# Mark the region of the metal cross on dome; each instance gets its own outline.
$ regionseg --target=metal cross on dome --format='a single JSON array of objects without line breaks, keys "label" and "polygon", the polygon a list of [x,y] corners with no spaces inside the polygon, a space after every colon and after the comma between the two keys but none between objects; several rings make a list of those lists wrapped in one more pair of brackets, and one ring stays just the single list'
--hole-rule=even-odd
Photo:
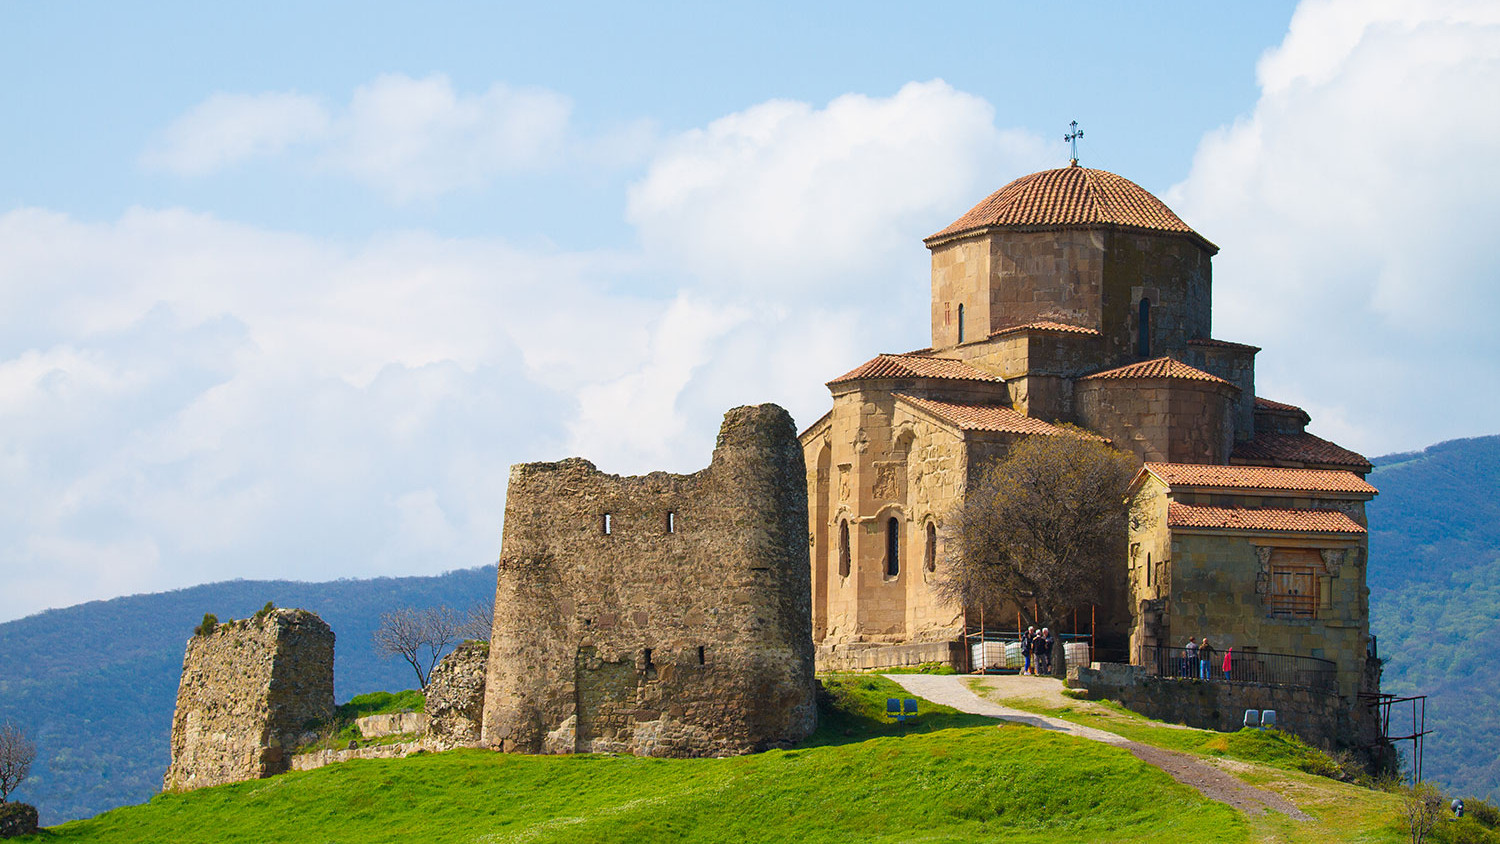
[{"label": "metal cross on dome", "polygon": [[1071,164],[1076,166],[1078,162],[1077,141],[1084,136],[1084,131],[1078,128],[1078,122],[1075,120],[1070,123],[1070,126],[1073,131],[1069,134],[1065,135],[1064,140],[1071,143]]}]

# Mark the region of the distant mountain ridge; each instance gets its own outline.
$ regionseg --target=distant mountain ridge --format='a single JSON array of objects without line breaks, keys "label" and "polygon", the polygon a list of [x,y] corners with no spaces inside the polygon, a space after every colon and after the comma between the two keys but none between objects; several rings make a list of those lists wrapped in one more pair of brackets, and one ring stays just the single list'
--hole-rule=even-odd
[{"label": "distant mountain ridge", "polygon": [[1378,457],[1369,479],[1381,492],[1368,506],[1371,558],[1369,569],[1372,626],[1385,666],[1383,690],[1404,695],[1428,694],[1427,727],[1437,731],[1426,742],[1424,775],[1456,791],[1500,800],[1500,672],[1500,435],[1439,443],[1422,451]]},{"label": "distant mountain ridge", "polygon": [[427,577],[385,578],[314,583],[283,581],[229,581],[162,593],[131,596],[48,611],[0,625],[0,717],[30,731],[39,753],[32,774],[15,796],[38,806],[44,825],[93,815],[112,807],[144,801],[159,790],[168,761],[170,727],[186,641],[206,611],[222,619],[250,616],[267,602],[315,611],[332,626],[336,636],[335,693],[340,702],[365,691],[406,689],[417,685],[410,668],[399,660],[378,658],[370,640],[381,613],[396,608],[446,605],[460,610],[493,600],[495,569],[493,565]]}]

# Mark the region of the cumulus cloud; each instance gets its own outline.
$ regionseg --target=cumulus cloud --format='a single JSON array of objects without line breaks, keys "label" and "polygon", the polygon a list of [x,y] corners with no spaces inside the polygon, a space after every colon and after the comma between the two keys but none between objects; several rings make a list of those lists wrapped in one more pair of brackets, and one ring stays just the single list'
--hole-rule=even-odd
[{"label": "cumulus cloud", "polygon": [[1257,69],[1262,93],[1251,115],[1203,138],[1188,178],[1166,197],[1177,211],[1224,250],[1215,260],[1216,335],[1265,346],[1259,359],[1259,390],[1270,397],[1304,404],[1314,416],[1314,429],[1372,454],[1423,446],[1439,439],[1492,432],[1500,379],[1491,363],[1500,357],[1500,286],[1485,246],[1493,236],[1492,198],[1500,187],[1500,113],[1483,105],[1500,96],[1500,9],[1489,3],[1320,0],[1301,4],[1281,45],[1264,56]]},{"label": "cumulus cloud", "polygon": [[[1045,163],[1040,140],[996,128],[994,111],[982,101],[937,82],[911,85],[888,97],[847,96],[825,105],[764,103],[668,140],[631,190],[629,215],[642,234],[639,249],[589,254],[517,247],[498,239],[387,231],[357,242],[260,229],[185,210],[131,209],[112,222],[86,222],[39,208],[0,215],[0,490],[15,504],[0,515],[0,552],[9,562],[0,618],[79,600],[233,577],[328,577],[437,571],[491,561],[497,552],[509,464],[581,453],[609,471],[695,470],[706,465],[723,411],[737,404],[776,400],[807,425],[828,409],[825,381],[875,352],[926,344],[927,252],[919,242],[999,184]],[[536,139],[565,129],[565,107],[498,88],[483,96],[453,95],[446,82],[388,77],[362,88],[348,107],[329,111],[326,130],[243,145],[252,154],[300,145],[399,196],[459,182],[459,174],[550,156]],[[519,108],[549,113],[538,136],[495,115]],[[505,152],[477,163],[473,136]],[[358,147],[349,139],[388,136],[386,146]]]},{"label": "cumulus cloud", "polygon": [[[444,74],[417,79],[401,74],[387,74],[357,88],[346,105],[331,109],[314,98],[293,93],[215,94],[170,124],[141,157],[144,164],[188,176],[202,176],[249,159],[295,152],[303,154],[311,167],[350,176],[399,202],[429,198],[460,189],[480,187],[503,173],[545,169],[558,163],[569,143],[570,99],[546,89],[513,87],[498,82],[482,93],[458,93]],[[645,147],[651,131],[648,124],[632,124],[613,131],[624,143],[619,148],[637,154]],[[602,157],[581,141],[588,157]]]}]

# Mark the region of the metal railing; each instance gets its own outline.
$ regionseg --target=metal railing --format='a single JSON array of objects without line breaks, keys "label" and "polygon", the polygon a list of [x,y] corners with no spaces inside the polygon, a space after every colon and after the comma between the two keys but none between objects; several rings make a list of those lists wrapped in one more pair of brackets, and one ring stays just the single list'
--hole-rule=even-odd
[{"label": "metal railing", "polygon": [[1201,655],[1182,647],[1144,646],[1141,650],[1139,666],[1151,673],[1162,677],[1205,680],[1215,682],[1237,682],[1298,687],[1322,691],[1337,690],[1337,665],[1330,660],[1296,655],[1235,650],[1229,658],[1229,670],[1225,671],[1225,651],[1215,649],[1208,660],[1201,659]]}]

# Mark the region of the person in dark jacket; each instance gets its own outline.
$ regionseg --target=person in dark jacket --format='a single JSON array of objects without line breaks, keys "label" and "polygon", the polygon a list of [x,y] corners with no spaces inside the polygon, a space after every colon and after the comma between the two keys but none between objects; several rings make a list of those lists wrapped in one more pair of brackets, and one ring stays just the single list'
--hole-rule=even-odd
[{"label": "person in dark jacket", "polygon": [[1214,655],[1214,650],[1205,636],[1198,647],[1198,654],[1200,669],[1199,679],[1204,680],[1210,679],[1211,666],[1211,662]]},{"label": "person in dark jacket", "polygon": [[1049,628],[1044,627],[1037,642],[1038,660],[1042,674],[1052,674],[1052,654],[1055,640]]},{"label": "person in dark jacket", "polygon": [[1021,650],[1024,661],[1024,665],[1022,674],[1033,674],[1033,658],[1032,647],[1035,635],[1035,627],[1029,626],[1020,638]]}]

